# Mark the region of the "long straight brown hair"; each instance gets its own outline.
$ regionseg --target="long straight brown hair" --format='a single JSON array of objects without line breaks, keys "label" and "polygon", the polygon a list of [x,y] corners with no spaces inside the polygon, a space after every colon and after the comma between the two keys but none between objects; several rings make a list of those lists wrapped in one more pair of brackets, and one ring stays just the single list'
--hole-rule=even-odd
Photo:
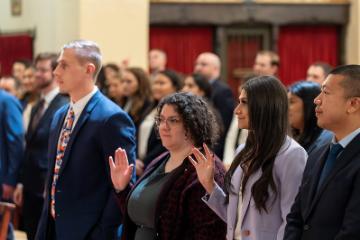
[{"label": "long straight brown hair", "polygon": [[241,185],[242,196],[244,195],[247,181],[252,175],[258,171],[262,171],[260,178],[255,182],[251,189],[251,194],[254,199],[256,208],[260,213],[263,209],[267,213],[267,202],[269,199],[269,189],[274,192],[276,198],[278,192],[273,177],[273,168],[275,159],[286,138],[288,130],[288,102],[286,89],[277,78],[270,76],[263,76],[254,78],[244,83],[242,89],[247,93],[247,99],[249,118],[249,134],[244,148],[235,158],[230,167],[225,177],[225,192],[230,193],[231,178],[238,166],[242,168],[244,174]]}]

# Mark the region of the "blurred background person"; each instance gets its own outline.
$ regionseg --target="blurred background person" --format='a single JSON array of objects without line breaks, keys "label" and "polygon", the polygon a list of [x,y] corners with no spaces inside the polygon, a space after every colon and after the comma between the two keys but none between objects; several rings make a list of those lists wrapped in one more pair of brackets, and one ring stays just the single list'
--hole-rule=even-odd
[{"label": "blurred background person", "polygon": [[185,92],[189,92],[195,95],[203,97],[208,101],[211,101],[212,88],[211,85],[204,76],[196,73],[186,76],[184,80],[184,86],[182,90]]},{"label": "blurred background person", "polygon": [[9,76],[0,78],[0,88],[4,90],[17,98],[19,98],[20,94],[20,82],[16,78]]},{"label": "blurred background person", "polygon": [[255,75],[261,76],[265,75],[272,76],[276,76],[278,72],[280,64],[280,59],[277,53],[276,53],[272,51],[265,50],[257,53],[255,61],[253,67],[253,71]]},{"label": "blurred background person", "polygon": [[23,221],[28,240],[34,240],[43,205],[46,177],[49,170],[48,146],[51,124],[55,112],[68,102],[68,98],[60,93],[58,86],[54,78],[53,71],[57,65],[57,59],[58,55],[54,53],[41,53],[36,56],[34,63],[35,65],[35,86],[40,95],[38,100],[32,109],[28,129],[26,135],[26,144],[24,161],[21,170],[20,178],[14,194],[14,202],[19,206],[23,206]]},{"label": "blurred background person", "polygon": [[167,61],[167,57],[166,52],[160,49],[151,49],[149,53],[149,59],[150,77],[153,81],[157,73],[165,70],[166,68]]},{"label": "blurred background person", "polygon": [[218,144],[216,144],[214,150],[218,157],[222,160],[224,148],[225,138],[228,131],[232,119],[235,103],[231,89],[229,87],[225,82],[220,80],[221,64],[220,58],[216,54],[209,52],[204,52],[199,55],[195,61],[194,72],[203,75],[208,81],[211,84],[212,90],[211,100],[215,108],[220,114],[224,128],[224,130],[221,134]]},{"label": "blurred background person", "polygon": [[123,90],[122,78],[119,74],[111,76],[106,82],[107,86],[106,88],[107,90],[107,96],[114,102],[118,105],[122,107],[123,107],[125,103],[124,88]]},{"label": "blurred background person", "polygon": [[[191,153],[193,146],[200,147],[205,143],[212,146],[218,136],[216,119],[204,100],[192,94],[184,93],[177,93],[166,97],[161,100],[157,109],[156,120],[157,129],[163,145],[168,152],[156,157],[147,168],[144,174],[132,188],[129,183],[133,166],[128,164],[125,150],[118,149],[115,154],[115,163],[111,157],[109,161],[113,184],[117,192],[125,213],[124,232],[123,239],[160,239],[165,240],[172,239],[176,240],[191,239],[213,240],[214,239],[221,240],[225,239],[226,226],[224,222],[205,205],[200,197],[206,193],[197,178],[195,169],[191,165],[187,158]],[[214,172],[214,179],[222,185],[225,172],[221,162],[217,159]]]},{"label": "blurred background person", "polygon": [[324,81],[327,76],[332,69],[332,67],[330,64],[323,62],[316,62],[312,64],[311,64],[308,69],[307,72],[307,81],[310,81],[315,82],[321,85]]},{"label": "blurred background person", "polygon": [[317,119],[315,113],[315,106],[314,99],[320,94],[321,90],[320,85],[314,82],[304,81],[300,81],[293,84],[288,88],[289,110],[289,121],[291,128],[293,137],[307,152],[309,154],[319,145],[329,142],[332,138],[332,134],[328,131],[324,130],[317,125]]},{"label": "blurred background person", "polygon": [[157,111],[157,104],[165,97],[169,95],[180,91],[183,87],[183,81],[175,71],[169,69],[160,72],[157,74],[153,82],[152,87],[153,99],[154,101],[149,112],[141,123],[139,127],[137,142],[137,152],[138,150],[136,165],[136,170],[138,177],[142,174],[144,169],[154,158],[158,156],[162,153],[166,151],[161,142],[158,136],[155,123],[155,118]]},{"label": "blurred background person", "polygon": [[39,92],[37,88],[36,89],[35,74],[35,69],[32,65],[25,69],[23,81],[23,94],[20,99],[21,102],[24,110],[23,111],[23,115],[24,129],[26,133],[29,125],[31,112],[33,107],[37,101],[39,97]]},{"label": "blurred background person", "polygon": [[124,69],[121,81],[123,94],[125,103],[123,109],[128,112],[133,121],[135,126],[137,130],[141,122],[151,109],[152,105],[152,95],[150,82],[149,78],[144,70],[140,68],[134,67]]}]

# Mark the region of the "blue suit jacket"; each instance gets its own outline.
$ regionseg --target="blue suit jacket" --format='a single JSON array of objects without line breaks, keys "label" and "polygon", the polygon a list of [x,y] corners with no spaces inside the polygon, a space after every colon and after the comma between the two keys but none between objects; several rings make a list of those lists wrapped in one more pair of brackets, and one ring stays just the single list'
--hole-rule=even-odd
[{"label": "blue suit jacket", "polygon": [[[28,131],[26,135],[26,140],[25,159],[23,164],[21,177],[20,181],[24,184],[24,188],[26,191],[39,196],[43,196],[45,182],[48,170],[49,170],[48,151],[48,143],[50,131],[50,127],[54,114],[57,110],[68,102],[68,98],[64,95],[58,94],[51,102],[41,118],[37,126],[34,130],[29,127]],[[36,105],[32,112],[29,126],[33,125],[32,124],[33,115],[36,111]]]},{"label": "blue suit jacket", "polygon": [[14,97],[2,90],[0,90],[0,183],[4,183],[10,185],[15,186],[17,181],[18,173],[21,162],[23,158],[24,133],[22,119],[22,110],[20,102]]},{"label": "blue suit jacket", "polygon": [[[135,162],[135,128],[129,116],[115,104],[98,91],[90,100],[81,114],[71,134],[62,162],[56,187],[55,200],[56,219],[55,226],[58,240],[105,239],[114,239],[116,229],[121,222],[121,213],[116,204],[116,199],[109,173],[108,158],[119,147],[126,149],[130,164]],[[50,170],[48,176],[48,182],[46,186],[46,194],[43,211],[39,225],[36,239],[47,239],[46,235],[50,213],[50,193],[58,139],[69,105],[66,105],[55,114],[50,130],[49,149]]]}]

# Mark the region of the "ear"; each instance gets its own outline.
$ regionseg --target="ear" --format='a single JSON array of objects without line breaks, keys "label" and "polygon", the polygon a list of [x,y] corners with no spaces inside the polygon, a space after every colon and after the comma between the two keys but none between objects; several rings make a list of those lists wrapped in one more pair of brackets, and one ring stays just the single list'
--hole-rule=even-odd
[{"label": "ear", "polygon": [[348,100],[348,104],[347,113],[350,114],[360,111],[360,97],[353,97]]},{"label": "ear", "polygon": [[93,63],[88,63],[86,67],[86,73],[92,76],[95,74],[96,67],[95,66]]}]

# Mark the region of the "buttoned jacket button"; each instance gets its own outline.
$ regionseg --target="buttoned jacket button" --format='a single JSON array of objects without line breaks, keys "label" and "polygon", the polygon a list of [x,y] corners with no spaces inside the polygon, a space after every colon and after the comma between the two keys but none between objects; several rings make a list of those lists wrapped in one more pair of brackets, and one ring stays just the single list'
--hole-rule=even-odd
[{"label": "buttoned jacket button", "polygon": [[306,224],[306,225],[303,226],[304,231],[306,231],[310,229],[310,226]]}]

